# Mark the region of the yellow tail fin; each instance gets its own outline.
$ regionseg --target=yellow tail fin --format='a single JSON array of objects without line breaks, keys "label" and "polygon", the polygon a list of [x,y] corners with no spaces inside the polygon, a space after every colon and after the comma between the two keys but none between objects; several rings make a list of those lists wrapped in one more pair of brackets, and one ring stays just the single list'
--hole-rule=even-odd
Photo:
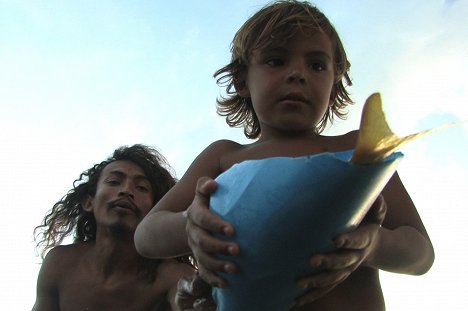
[{"label": "yellow tail fin", "polygon": [[403,137],[399,137],[393,133],[388,124],[383,111],[381,97],[379,93],[374,93],[367,99],[363,108],[359,132],[356,146],[350,161],[357,164],[369,164],[381,161],[395,151],[402,145],[415,139],[425,135],[431,132],[439,130],[459,124],[460,123],[450,123],[434,128]]}]

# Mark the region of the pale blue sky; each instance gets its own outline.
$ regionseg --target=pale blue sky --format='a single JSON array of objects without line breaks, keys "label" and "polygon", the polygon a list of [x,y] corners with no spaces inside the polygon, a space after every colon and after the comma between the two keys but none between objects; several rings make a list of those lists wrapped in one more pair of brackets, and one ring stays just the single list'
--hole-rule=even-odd
[{"label": "pale blue sky", "polygon": [[[212,141],[223,138],[246,142],[241,129],[230,129],[215,112],[215,99],[221,92],[211,74],[229,61],[229,44],[235,32],[247,18],[268,1],[217,1],[44,1],[0,0],[0,185],[4,221],[0,229],[0,251],[1,257],[0,310],[28,310],[35,300],[35,285],[40,259],[35,255],[31,232],[47,211],[69,188],[80,172],[107,156],[117,147],[125,144],[144,143],[156,146],[168,159],[180,177],[197,154]],[[467,1],[408,0],[318,0],[314,2],[333,22],[341,36],[352,64],[351,73],[354,83],[350,90],[356,103],[351,107],[348,120],[337,122],[328,134],[342,133],[357,128],[363,101],[373,92],[380,91],[391,126],[402,135],[453,121],[468,120],[467,84],[468,60]],[[468,239],[467,184],[467,125],[433,134],[404,148],[405,157],[398,171],[418,208],[436,248],[437,258],[432,271],[421,277],[383,274],[382,279],[389,310],[468,310],[468,299],[464,293],[468,279]]]}]

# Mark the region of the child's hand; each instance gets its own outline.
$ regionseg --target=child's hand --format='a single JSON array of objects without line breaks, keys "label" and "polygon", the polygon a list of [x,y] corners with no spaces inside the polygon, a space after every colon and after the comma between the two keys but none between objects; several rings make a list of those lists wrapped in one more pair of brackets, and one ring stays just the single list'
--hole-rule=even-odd
[{"label": "child's hand", "polygon": [[314,275],[303,278],[298,281],[298,286],[311,289],[310,291],[298,298],[297,304],[300,305],[311,302],[333,290],[336,286],[342,282],[354,271],[363,264],[376,247],[377,243],[377,235],[386,213],[386,204],[382,195],[380,195],[375,202],[359,227],[353,232],[341,235],[336,238],[334,242],[338,250],[330,253],[313,255],[311,259],[311,266],[324,270]]},{"label": "child's hand", "polygon": [[203,281],[198,274],[193,274],[192,276],[181,278],[178,282],[177,287],[177,291],[175,299],[178,310],[185,311],[212,311],[216,310],[216,305],[212,297],[211,292],[211,286]]},{"label": "child's hand", "polygon": [[223,287],[227,286],[227,282],[216,274],[217,270],[229,273],[234,273],[236,269],[235,265],[231,262],[221,260],[216,258],[213,254],[216,253],[228,255],[237,255],[239,251],[237,244],[230,242],[221,240],[212,236],[212,233],[222,234],[227,236],[231,236],[235,233],[231,225],[213,214],[209,210],[209,197],[216,189],[216,182],[212,179],[207,177],[203,177],[198,180],[197,184],[195,197],[192,203],[186,211],[187,221],[186,229],[188,238],[188,243],[198,264],[199,272],[201,277],[212,286]]}]

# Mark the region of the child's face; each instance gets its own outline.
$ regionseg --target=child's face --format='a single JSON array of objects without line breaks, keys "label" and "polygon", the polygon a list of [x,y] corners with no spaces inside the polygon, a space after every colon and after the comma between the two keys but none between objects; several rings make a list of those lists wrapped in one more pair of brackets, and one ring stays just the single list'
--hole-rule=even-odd
[{"label": "child's face", "polygon": [[279,133],[296,131],[301,132],[315,131],[315,127],[322,117],[331,103],[330,99],[334,80],[334,59],[331,41],[325,34],[318,31],[307,35],[299,33],[284,45],[260,51],[254,51],[247,70],[246,85],[241,94],[251,98],[255,112],[260,122],[262,137],[275,132]]}]

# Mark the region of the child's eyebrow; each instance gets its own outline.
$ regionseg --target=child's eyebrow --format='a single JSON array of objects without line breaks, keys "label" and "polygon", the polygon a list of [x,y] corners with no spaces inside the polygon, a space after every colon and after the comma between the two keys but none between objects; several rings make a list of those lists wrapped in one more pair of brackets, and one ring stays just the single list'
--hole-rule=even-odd
[{"label": "child's eyebrow", "polygon": [[260,51],[259,52],[260,56],[261,55],[276,53],[285,53],[289,50],[283,47],[269,47],[271,48],[266,48]]},{"label": "child's eyebrow", "polygon": [[332,57],[328,52],[320,50],[315,50],[308,53],[306,54],[310,57],[323,57],[327,59],[328,60],[332,60]]},{"label": "child's eyebrow", "polygon": [[[272,54],[287,54],[289,50],[287,48],[283,47],[273,47],[271,48],[267,48],[263,50],[259,53],[261,56],[266,56]],[[319,48],[317,48],[317,49],[309,51],[306,53],[307,57],[322,57],[328,59],[326,60],[331,60],[333,59],[331,55],[327,52]]]}]

